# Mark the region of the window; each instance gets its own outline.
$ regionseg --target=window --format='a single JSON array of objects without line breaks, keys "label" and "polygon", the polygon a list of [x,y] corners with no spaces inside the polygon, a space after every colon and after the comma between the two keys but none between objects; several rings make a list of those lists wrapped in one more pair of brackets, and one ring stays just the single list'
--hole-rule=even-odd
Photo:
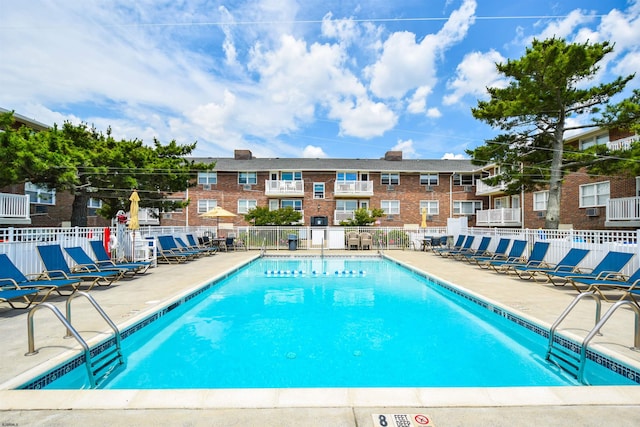
[{"label": "window", "polygon": [[358,204],[357,200],[337,200],[336,203],[336,210],[339,211],[354,211],[358,209]]},{"label": "window", "polygon": [[421,174],[420,177],[420,185],[427,185],[434,186],[438,185],[439,179],[437,178],[439,178],[438,174]]},{"label": "window", "polygon": [[453,213],[463,215],[473,215],[478,210],[482,210],[482,201],[453,201]]},{"label": "window", "polygon": [[400,201],[396,200],[382,200],[381,203],[381,209],[388,215],[396,215],[400,213]]},{"label": "window", "polygon": [[313,186],[313,198],[316,199],[324,199],[325,197],[325,183],[314,183]]},{"label": "window", "polygon": [[604,133],[606,134],[602,134],[583,139],[580,139],[579,145],[581,150],[584,150],[593,146],[603,144],[607,144],[609,141],[609,137],[608,133]]},{"label": "window", "polygon": [[102,200],[93,198],[90,198],[87,204],[87,207],[90,209],[98,209],[102,207]]},{"label": "window", "polygon": [[398,185],[399,183],[399,174],[397,173],[382,173],[381,176],[381,184],[386,185]]},{"label": "window", "polygon": [[198,172],[198,179],[197,183],[200,185],[206,185],[217,184],[217,172]]},{"label": "window", "polygon": [[293,171],[289,172],[281,172],[281,180],[292,181],[301,181],[302,179],[302,172],[298,171],[293,172]]},{"label": "window", "polygon": [[545,191],[534,192],[533,195],[533,210],[536,211],[543,211],[547,210],[547,206],[548,202],[549,192],[545,190]]},{"label": "window", "polygon": [[358,176],[357,172],[337,172],[336,176],[336,180],[339,181],[356,181],[358,180]]},{"label": "window", "polygon": [[456,185],[464,185],[462,186],[471,185],[475,185],[475,181],[482,178],[482,176],[481,175],[467,174],[454,174],[453,179],[453,184]]},{"label": "window", "polygon": [[610,192],[610,183],[608,181],[591,184],[580,185],[580,208],[586,207],[603,206],[609,201]]},{"label": "window", "polygon": [[239,172],[238,175],[238,184],[244,185],[248,185],[249,184],[253,185],[257,184],[257,173],[255,172]]},{"label": "window", "polygon": [[257,201],[254,199],[239,199],[237,203],[237,213],[241,214],[245,214],[249,212],[249,211],[257,206]]},{"label": "window", "polygon": [[25,194],[30,196],[30,204],[38,204],[55,205],[55,201],[56,189],[49,189],[34,184],[30,182],[25,182]]},{"label": "window", "polygon": [[290,207],[297,211],[302,211],[302,200],[298,199],[294,200],[282,200],[279,207],[283,208]]},{"label": "window", "polygon": [[216,207],[217,205],[217,200],[213,199],[205,199],[201,200],[198,200],[197,212],[200,214],[200,213],[204,213]]},{"label": "window", "polygon": [[435,215],[439,214],[439,201],[435,200],[430,200],[428,201],[420,201],[420,214],[422,214],[422,210],[425,209],[427,215]]}]

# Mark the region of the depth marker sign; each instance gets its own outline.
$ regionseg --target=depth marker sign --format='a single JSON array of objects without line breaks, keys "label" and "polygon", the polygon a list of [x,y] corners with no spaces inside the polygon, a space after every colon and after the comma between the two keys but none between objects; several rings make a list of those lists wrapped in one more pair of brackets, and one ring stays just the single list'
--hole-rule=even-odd
[{"label": "depth marker sign", "polygon": [[422,414],[372,414],[373,425],[377,427],[423,427],[427,426],[430,427],[434,426],[432,419],[428,415]]}]

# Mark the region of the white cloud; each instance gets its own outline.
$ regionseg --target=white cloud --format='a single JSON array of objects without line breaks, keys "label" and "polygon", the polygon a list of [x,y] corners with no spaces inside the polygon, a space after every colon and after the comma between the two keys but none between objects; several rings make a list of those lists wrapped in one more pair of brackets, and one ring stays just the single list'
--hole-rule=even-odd
[{"label": "white cloud", "polygon": [[445,153],[442,157],[441,159],[465,159],[469,158],[467,156],[463,154]]},{"label": "white cloud", "polygon": [[315,146],[309,145],[304,148],[302,156],[304,158],[326,158],[329,156],[323,151],[324,150],[320,147]]},{"label": "white cloud", "polygon": [[358,99],[354,102],[338,102],[333,104],[328,117],[340,120],[340,134],[365,138],[369,138],[381,135],[386,131],[394,127],[397,122],[397,115],[384,104],[380,102],[374,102],[368,99]]},{"label": "white cloud", "polygon": [[429,108],[426,113],[427,117],[432,118],[438,118],[442,117],[442,115],[441,111],[437,108],[433,107],[434,108]]},{"label": "white cloud", "polygon": [[398,140],[395,146],[393,146],[391,150],[396,151],[403,151],[403,158],[416,158],[417,154],[414,147],[414,142],[410,139],[408,140]]},{"label": "white cloud", "polygon": [[410,113],[417,114],[425,112],[426,108],[426,100],[428,95],[432,92],[432,88],[427,86],[422,86],[416,90],[411,98],[407,107],[407,111]]},{"label": "white cloud", "polygon": [[417,43],[415,34],[407,31],[395,32],[384,42],[382,55],[376,63],[365,69],[365,73],[370,79],[370,89],[377,96],[381,98],[400,98],[414,88],[423,87],[432,88],[436,82],[436,61],[443,51],[460,41],[465,37],[469,27],[473,22],[476,5],[475,0],[465,0],[460,8],[452,13],[449,19],[438,33],[425,36],[421,42]]},{"label": "white cloud", "polygon": [[[593,13],[584,13],[580,8],[572,11],[565,17],[561,19],[555,20],[549,23],[544,22],[545,26],[544,29],[536,35],[529,38],[526,42],[526,44],[530,44],[533,38],[540,40],[544,40],[550,38],[562,38],[566,39],[570,37],[578,27],[594,20]],[[543,25],[543,23],[539,21],[538,25]]]},{"label": "white cloud", "polygon": [[457,66],[455,79],[450,80],[446,86],[454,91],[443,98],[443,105],[451,105],[459,102],[465,95],[469,95],[479,98],[485,98],[487,95],[486,87],[506,87],[507,83],[506,81],[497,70],[496,63],[503,63],[507,61],[501,54],[494,50],[490,50],[488,53],[473,52],[466,54],[461,63]]}]

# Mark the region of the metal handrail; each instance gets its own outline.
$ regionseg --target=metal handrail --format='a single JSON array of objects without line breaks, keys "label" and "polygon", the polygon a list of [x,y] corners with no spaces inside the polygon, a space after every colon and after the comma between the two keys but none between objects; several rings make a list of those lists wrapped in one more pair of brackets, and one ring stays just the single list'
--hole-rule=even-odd
[{"label": "metal handrail", "polygon": [[586,360],[586,350],[589,343],[599,332],[600,330],[618,308],[624,305],[630,305],[635,313],[635,322],[634,345],[631,349],[636,351],[640,350],[640,308],[635,302],[627,300],[620,300],[613,305],[597,323],[595,326],[585,338],[581,346],[580,363],[578,374],[578,380],[582,383],[584,383],[584,371]]},{"label": "metal handrail", "polygon": [[85,359],[85,365],[87,370],[90,383],[92,388],[96,387],[95,380],[91,367],[91,358],[89,346],[62,314],[57,307],[50,303],[45,302],[33,307],[29,312],[27,317],[28,329],[28,351],[24,356],[29,356],[38,354],[38,350],[35,349],[34,336],[33,317],[36,311],[43,307],[50,309],[54,314],[63,324],[67,328],[67,333],[74,337],[83,348]]},{"label": "metal handrail", "polygon": [[266,251],[266,238],[267,237],[263,238],[263,242],[260,251],[260,255],[261,257],[265,255]]},{"label": "metal handrail", "polygon": [[549,342],[548,347],[547,358],[548,360],[553,344],[556,330],[560,324],[568,315],[578,303],[580,301],[584,298],[591,297],[596,301],[596,309],[595,320],[594,325],[598,324],[601,318],[601,300],[598,294],[594,291],[589,291],[578,294],[556,320],[552,325],[549,332]]},{"label": "metal handrail", "polygon": [[[76,298],[80,296],[86,297],[96,310],[107,323],[111,328],[114,332],[116,341],[117,348],[120,348],[121,340],[121,336],[119,330],[115,324],[98,304],[95,300],[89,293],[81,291],[77,291],[68,297],[66,304],[66,319],[68,324],[71,325],[71,301]],[[67,329],[67,335],[64,337],[70,337],[70,331],[71,330]]]}]

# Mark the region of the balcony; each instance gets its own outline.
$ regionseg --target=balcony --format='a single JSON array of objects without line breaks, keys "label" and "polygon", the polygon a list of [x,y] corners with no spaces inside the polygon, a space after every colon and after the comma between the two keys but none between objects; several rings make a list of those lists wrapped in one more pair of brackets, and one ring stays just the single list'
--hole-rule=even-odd
[{"label": "balcony", "polygon": [[5,193],[0,193],[0,224],[31,224],[30,211],[30,199],[28,195],[13,194]]},{"label": "balcony", "polygon": [[611,150],[626,150],[630,148],[631,144],[640,140],[640,135],[635,135],[621,139],[613,141],[609,141],[606,146]]},{"label": "balcony", "polygon": [[299,197],[304,197],[304,180],[291,181],[293,180],[265,180],[265,195],[273,197],[286,197],[290,196]]},{"label": "balcony", "polygon": [[334,197],[350,197],[373,196],[373,181],[336,181],[334,185]]},{"label": "balcony", "polygon": [[334,211],[334,220],[333,224],[336,225],[340,225],[340,222],[349,220],[354,219],[354,215],[355,211],[351,210],[342,210],[338,211]]},{"label": "balcony", "polygon": [[521,214],[521,208],[501,208],[499,209],[493,209],[476,211],[476,226],[499,227],[516,227],[522,225]]},{"label": "balcony", "polygon": [[476,180],[476,190],[475,194],[478,196],[485,196],[501,194],[505,192],[506,188],[506,183],[502,182],[496,186],[491,186],[485,183],[481,180]]},{"label": "balcony", "polygon": [[609,199],[606,208],[606,219],[605,226],[614,227],[640,227],[640,197],[626,197],[624,198],[617,198]]}]

